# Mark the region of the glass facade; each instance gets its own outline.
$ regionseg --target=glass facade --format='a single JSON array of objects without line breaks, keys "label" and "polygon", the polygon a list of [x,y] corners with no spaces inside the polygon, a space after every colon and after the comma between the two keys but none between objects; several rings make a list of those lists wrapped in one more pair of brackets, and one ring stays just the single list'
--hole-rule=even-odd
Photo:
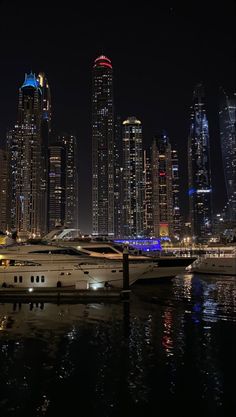
[{"label": "glass facade", "polygon": [[144,235],[143,216],[144,183],[143,166],[142,132],[141,122],[134,117],[130,117],[123,122],[123,211],[123,237],[138,237]]},{"label": "glass facade", "polygon": [[172,161],[171,146],[166,132],[162,132],[154,138],[152,146],[152,171],[153,193],[153,230],[154,236],[167,237],[173,236],[173,205],[172,182]]},{"label": "glass facade", "polygon": [[206,115],[205,102],[205,94],[203,84],[198,84],[195,89],[193,96],[193,102],[191,110],[191,121],[190,132],[188,142],[188,162],[189,188],[188,192],[189,196],[190,220],[191,226],[191,234],[196,240],[201,241],[207,240],[211,234],[212,228],[212,195],[209,146],[209,133],[208,120]]},{"label": "glass facade", "polygon": [[26,237],[33,237],[40,236],[41,232],[41,191],[42,165],[41,154],[42,150],[41,135],[42,96],[41,87],[34,73],[30,73],[25,75],[25,80],[19,91],[18,122],[14,130],[14,145],[17,156],[15,160],[15,182],[16,180],[15,189],[16,223],[16,227],[19,236]]},{"label": "glass facade", "polygon": [[221,145],[223,168],[224,172],[225,182],[227,193],[227,206],[226,215],[230,221],[236,221],[236,96],[233,98],[229,98],[221,88],[220,101],[219,117],[220,125],[220,131]]},{"label": "glass facade", "polygon": [[97,235],[114,236],[114,144],[114,138],[113,93],[113,82],[112,65],[110,59],[102,55],[95,60],[93,69],[92,92],[92,231],[93,235]]}]

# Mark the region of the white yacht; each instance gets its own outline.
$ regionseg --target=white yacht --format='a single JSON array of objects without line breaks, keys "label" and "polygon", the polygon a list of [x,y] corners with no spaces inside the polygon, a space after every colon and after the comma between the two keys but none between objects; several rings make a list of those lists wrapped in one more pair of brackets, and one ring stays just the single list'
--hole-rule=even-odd
[{"label": "white yacht", "polygon": [[[123,283],[123,265],[121,258],[112,260],[97,256],[92,257],[89,253],[83,252],[75,248],[43,245],[17,245],[0,249],[0,287],[6,287],[10,286],[23,288],[46,287],[57,287],[74,286],[79,289],[97,288],[106,286],[119,287],[121,288]],[[153,262],[143,263],[135,262],[129,265],[130,286],[138,279],[145,279],[145,273],[154,268]]]},{"label": "white yacht", "polygon": [[[77,250],[97,259],[99,258],[103,258],[115,261],[122,261],[123,255],[122,246],[113,242],[109,242],[105,240],[101,241],[86,241],[86,239],[78,239],[79,231],[76,229],[62,229],[56,229],[52,231],[47,235],[44,238],[45,243],[54,243],[63,246],[69,246],[72,248],[76,248]],[[130,252],[129,259],[130,268],[133,263],[153,263],[153,268],[149,268],[145,276],[145,280],[150,280],[162,278],[172,278],[180,274],[185,272],[186,267],[192,263],[196,258],[196,256],[182,257],[184,256],[160,256],[156,257],[145,255],[135,255]]]},{"label": "white yacht", "polygon": [[201,256],[189,266],[187,267],[187,271],[195,273],[229,275],[236,275],[236,247],[226,247],[218,250],[212,251]]}]

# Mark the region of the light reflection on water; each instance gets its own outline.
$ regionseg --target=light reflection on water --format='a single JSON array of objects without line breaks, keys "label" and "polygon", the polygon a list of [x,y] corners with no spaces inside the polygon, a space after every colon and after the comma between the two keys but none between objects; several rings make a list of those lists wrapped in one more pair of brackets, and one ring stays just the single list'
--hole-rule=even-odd
[{"label": "light reflection on water", "polygon": [[[79,410],[86,409],[86,415],[121,416],[141,416],[145,413],[155,417],[161,409],[168,415],[172,407],[183,416],[195,415],[199,414],[221,416],[232,414],[235,406],[233,388],[231,381],[235,364],[236,320],[236,285],[234,277],[211,277],[187,275],[178,277],[166,284],[142,285],[134,287],[130,303],[98,304],[76,304],[60,305],[44,303],[23,304],[0,304],[0,415],[5,417],[32,416],[36,417],[58,415],[74,416],[79,414]],[[78,414],[73,414],[73,408],[78,409]]]}]

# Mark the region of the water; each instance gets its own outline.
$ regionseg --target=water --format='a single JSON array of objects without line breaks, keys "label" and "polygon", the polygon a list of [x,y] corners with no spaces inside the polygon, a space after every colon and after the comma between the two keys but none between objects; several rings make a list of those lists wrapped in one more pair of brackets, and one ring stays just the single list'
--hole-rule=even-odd
[{"label": "water", "polygon": [[0,304],[0,417],[81,416],[128,417],[181,415],[179,416],[231,416],[236,414],[235,391],[236,332],[236,277],[221,277],[184,275],[163,284],[134,286],[130,303],[64,304]]}]

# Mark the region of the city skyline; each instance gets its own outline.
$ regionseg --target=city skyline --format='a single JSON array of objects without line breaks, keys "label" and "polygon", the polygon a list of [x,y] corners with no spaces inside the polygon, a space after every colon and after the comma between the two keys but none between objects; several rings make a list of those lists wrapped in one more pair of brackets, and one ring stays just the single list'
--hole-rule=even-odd
[{"label": "city skyline", "polygon": [[[178,150],[180,159],[181,195],[183,201],[187,200],[186,167],[183,155],[187,148],[190,108],[194,85],[200,81],[205,84],[209,110],[209,125],[211,141],[211,151],[214,156],[213,177],[213,187],[218,186],[213,198],[216,209],[220,209],[222,204],[222,194],[225,201],[226,194],[222,172],[217,107],[218,87],[222,86],[230,96],[234,91],[234,64],[233,27],[230,23],[233,16],[233,3],[214,7],[215,19],[209,20],[212,10],[210,6],[206,5],[203,12],[201,1],[198,8],[191,6],[185,9],[172,3],[159,7],[157,11],[159,18],[156,27],[156,35],[153,26],[146,23],[146,31],[130,30],[126,31],[126,38],[122,32],[122,23],[119,27],[119,11],[117,17],[111,14],[108,20],[103,7],[88,14],[87,10],[82,10],[79,20],[78,34],[72,24],[70,30],[66,19],[72,11],[65,9],[65,20],[60,6],[55,18],[46,24],[47,32],[43,46],[38,54],[41,37],[35,32],[29,37],[24,25],[19,33],[19,42],[15,43],[14,34],[18,33],[20,17],[25,22],[30,15],[29,9],[19,7],[13,10],[5,2],[1,2],[2,15],[6,17],[12,12],[11,34],[3,24],[3,62],[1,73],[5,83],[2,87],[2,96],[1,143],[7,130],[16,118],[16,100],[18,87],[24,72],[45,72],[50,84],[52,99],[52,124],[62,131],[68,131],[77,136],[79,144],[79,165],[80,175],[85,181],[80,187],[80,193],[83,197],[80,208],[80,218],[86,229],[91,229],[91,221],[87,218],[88,209],[91,205],[91,195],[85,192],[88,188],[91,171],[91,123],[91,69],[94,59],[102,52],[112,60],[114,71],[114,92],[116,111],[124,120],[134,113],[141,121],[143,128],[143,139],[145,147],[150,145],[157,130],[166,129],[171,141]],[[147,9],[143,14],[136,8],[136,23],[141,23],[147,16]],[[34,20],[35,29],[40,27],[40,19],[37,15]],[[57,31],[62,21],[65,21],[63,35]],[[196,32],[198,18],[201,17],[201,31]],[[53,16],[53,10],[48,8],[48,18]],[[90,15],[88,29],[85,24]],[[79,34],[83,34],[84,46]],[[85,23],[81,22],[81,16],[85,18]],[[97,38],[93,37],[96,32]]]}]

